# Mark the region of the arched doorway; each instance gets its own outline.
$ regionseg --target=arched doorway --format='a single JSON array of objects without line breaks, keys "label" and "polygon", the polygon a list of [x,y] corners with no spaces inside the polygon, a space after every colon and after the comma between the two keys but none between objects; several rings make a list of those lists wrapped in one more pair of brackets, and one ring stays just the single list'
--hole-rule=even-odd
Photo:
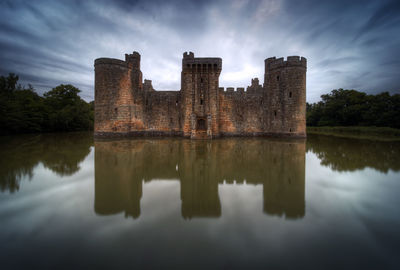
[{"label": "arched doorway", "polygon": [[200,130],[207,130],[206,124],[206,120],[204,118],[200,118],[198,119],[197,120],[197,128],[195,129]]}]

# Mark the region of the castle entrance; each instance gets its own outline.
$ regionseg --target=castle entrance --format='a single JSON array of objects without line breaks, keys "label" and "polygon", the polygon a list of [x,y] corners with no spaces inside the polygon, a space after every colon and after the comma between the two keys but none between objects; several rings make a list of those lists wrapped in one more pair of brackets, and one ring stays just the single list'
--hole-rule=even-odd
[{"label": "castle entrance", "polygon": [[206,124],[206,120],[203,118],[198,118],[197,121],[197,126],[196,130],[207,130]]}]

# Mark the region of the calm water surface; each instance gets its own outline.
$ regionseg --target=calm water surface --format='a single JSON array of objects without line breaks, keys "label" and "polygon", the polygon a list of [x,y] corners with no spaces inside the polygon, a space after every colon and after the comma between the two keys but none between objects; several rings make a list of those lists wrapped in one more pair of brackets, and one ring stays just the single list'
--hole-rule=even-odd
[{"label": "calm water surface", "polygon": [[400,143],[337,138],[324,136],[309,136],[307,140],[237,139],[224,139],[209,141],[194,141],[183,139],[141,139],[102,141],[93,141],[91,134],[78,133],[59,135],[32,135],[1,138],[0,149],[0,269],[66,268],[70,269],[91,267],[104,268],[142,268],[231,269],[235,268],[308,269],[399,269],[400,233]]}]

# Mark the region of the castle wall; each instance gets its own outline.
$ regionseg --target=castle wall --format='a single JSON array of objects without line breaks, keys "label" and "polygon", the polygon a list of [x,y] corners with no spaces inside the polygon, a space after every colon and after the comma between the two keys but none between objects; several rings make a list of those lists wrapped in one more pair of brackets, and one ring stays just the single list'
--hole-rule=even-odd
[{"label": "castle wall", "polygon": [[182,135],[181,104],[180,91],[153,91],[145,94],[145,101],[144,110],[146,130],[155,134],[152,135]]},{"label": "castle wall", "polygon": [[244,91],[244,88],[238,88],[236,92],[232,88],[228,88],[226,92],[220,89],[219,94],[219,98],[220,118],[219,116],[220,131],[222,136],[249,136],[266,134],[265,133],[267,129],[268,131],[267,122],[265,118],[266,114],[264,103],[264,97],[262,92],[258,93],[249,93]]}]

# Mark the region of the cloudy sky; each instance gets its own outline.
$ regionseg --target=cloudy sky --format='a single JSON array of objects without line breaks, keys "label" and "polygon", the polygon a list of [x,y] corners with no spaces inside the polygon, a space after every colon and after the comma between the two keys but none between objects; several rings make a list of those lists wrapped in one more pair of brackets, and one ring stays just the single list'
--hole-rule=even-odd
[{"label": "cloudy sky", "polygon": [[250,84],[251,78],[258,77],[263,81],[264,59],[273,56],[301,55],[308,59],[307,87],[307,101],[314,102],[320,100],[320,95],[338,88],[362,90],[369,93],[385,91],[400,93],[400,0],[337,0],[333,1],[315,0],[260,0],[206,1],[202,0],[110,1],[72,1],[38,0],[34,1],[0,0],[0,75],[6,75],[11,72],[19,74],[21,84],[31,83],[41,94],[62,83],[70,83],[80,88],[84,99],[93,101],[94,59],[99,57],[124,58],[124,54],[136,50],[142,55],[142,77],[153,80],[153,87],[158,90],[179,90],[182,52],[192,51],[199,57],[215,56],[223,58],[223,68],[220,79],[220,87],[244,87]]}]

